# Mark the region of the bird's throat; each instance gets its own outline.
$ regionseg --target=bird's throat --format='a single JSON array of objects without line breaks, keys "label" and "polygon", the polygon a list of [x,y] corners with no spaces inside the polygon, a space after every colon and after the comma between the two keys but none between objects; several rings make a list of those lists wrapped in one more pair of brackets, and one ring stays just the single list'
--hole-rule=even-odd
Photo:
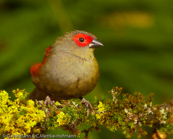
[{"label": "bird's throat", "polygon": [[90,60],[84,57],[82,57],[70,52],[61,51],[61,53],[64,53],[69,54],[80,59],[88,61],[86,60]]}]

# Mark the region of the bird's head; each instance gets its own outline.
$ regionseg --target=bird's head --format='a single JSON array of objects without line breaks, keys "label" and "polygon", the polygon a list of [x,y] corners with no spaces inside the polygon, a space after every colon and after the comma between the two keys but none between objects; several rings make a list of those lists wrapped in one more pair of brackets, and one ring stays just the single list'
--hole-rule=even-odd
[{"label": "bird's head", "polygon": [[99,41],[97,40],[96,36],[95,36],[92,34],[85,31],[75,30],[76,31],[67,32],[64,36],[60,37],[58,37],[55,43],[56,46],[63,46],[60,48],[64,47],[69,48],[67,47],[73,48],[73,46],[78,48],[85,49],[86,49],[96,48],[102,46],[104,45]]},{"label": "bird's head", "polygon": [[78,47],[86,47],[88,46],[90,48],[96,48],[104,45],[99,41],[97,39],[93,34],[82,31],[75,31],[73,37],[72,35],[72,39]]},{"label": "bird's head", "polygon": [[103,46],[103,44],[99,41],[97,39],[94,35],[85,31],[76,30],[67,33],[63,36],[58,38],[53,46],[51,47],[55,47],[56,51],[64,51],[72,53],[76,55],[87,59],[88,57],[93,56],[94,56],[93,53],[94,49],[98,47]]}]

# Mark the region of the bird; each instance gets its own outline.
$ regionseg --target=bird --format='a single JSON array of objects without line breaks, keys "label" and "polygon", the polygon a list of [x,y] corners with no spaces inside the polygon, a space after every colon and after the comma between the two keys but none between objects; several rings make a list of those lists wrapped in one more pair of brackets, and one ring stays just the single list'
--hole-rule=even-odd
[{"label": "bird", "polygon": [[94,49],[104,45],[99,41],[97,39],[94,35],[85,31],[75,30],[74,31],[68,32],[64,36],[58,37],[54,43],[46,49],[42,63],[36,63],[32,65],[30,69],[31,79],[33,83],[36,87],[29,96],[28,99],[36,100],[44,100],[48,95],[52,100],[56,101],[74,99],[80,98],[83,103],[88,102],[82,97],[84,96],[92,91],[96,86],[100,75],[99,70],[99,66],[97,61],[94,55]]}]

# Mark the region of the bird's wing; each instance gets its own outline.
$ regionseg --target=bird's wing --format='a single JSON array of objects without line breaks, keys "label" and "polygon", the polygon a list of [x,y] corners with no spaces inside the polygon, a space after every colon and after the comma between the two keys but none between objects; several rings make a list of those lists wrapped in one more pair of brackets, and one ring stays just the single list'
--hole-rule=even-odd
[{"label": "bird's wing", "polygon": [[50,55],[51,47],[50,45],[46,50],[44,54],[44,57],[42,63],[36,63],[31,66],[30,71],[31,76],[35,77],[33,76],[39,76],[39,72],[40,68],[45,62],[46,58]]}]

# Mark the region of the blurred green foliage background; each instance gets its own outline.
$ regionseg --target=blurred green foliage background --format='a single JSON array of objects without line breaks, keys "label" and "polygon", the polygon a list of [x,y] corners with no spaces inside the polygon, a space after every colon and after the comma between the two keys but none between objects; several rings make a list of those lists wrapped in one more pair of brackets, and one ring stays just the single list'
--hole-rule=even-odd
[{"label": "blurred green foliage background", "polygon": [[[35,88],[31,81],[29,71],[30,67],[33,63],[42,61],[45,49],[53,43],[57,37],[75,29],[88,31],[94,34],[105,46],[95,50],[95,55],[98,61],[100,68],[100,77],[99,82],[94,91],[86,96],[86,99],[92,101],[95,96],[100,98],[104,96],[109,97],[111,96],[106,92],[114,86],[122,86],[125,92],[132,93],[136,91],[142,93],[146,96],[151,92],[155,94],[154,104],[166,102],[169,103],[171,98],[173,98],[173,13],[173,1],[169,0],[147,0],[143,1],[135,0],[89,0],[85,1],[79,0],[24,0],[0,0],[0,88],[8,91],[9,92],[16,88],[25,89],[30,92]],[[89,134],[90,139],[99,139],[110,138],[123,139],[125,138],[121,131],[113,133],[104,128],[103,127],[100,133],[95,131]],[[152,129],[150,129],[150,134],[142,139],[151,138],[152,134]],[[68,135],[68,132],[64,132],[57,130],[56,134],[64,133]],[[132,138],[135,139],[136,135]]]}]

